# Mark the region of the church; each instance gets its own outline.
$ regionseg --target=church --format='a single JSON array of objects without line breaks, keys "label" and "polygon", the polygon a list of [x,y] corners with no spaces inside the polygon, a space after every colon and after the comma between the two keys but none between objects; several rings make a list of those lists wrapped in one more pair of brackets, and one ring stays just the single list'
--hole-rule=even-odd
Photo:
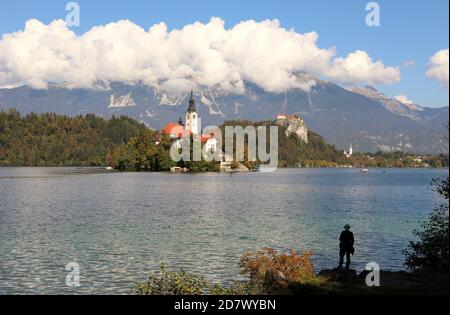
[{"label": "church", "polygon": [[198,137],[200,138],[202,144],[206,145],[206,150],[210,152],[215,152],[217,148],[217,141],[213,135],[203,135],[201,128],[201,120],[196,107],[196,103],[193,92],[192,90],[189,99],[189,104],[185,116],[185,121],[181,117],[178,123],[169,122],[161,131],[161,133],[169,136],[173,141],[177,141],[183,138],[191,136]]},{"label": "church", "polygon": [[193,91],[191,91],[191,96],[190,96],[188,109],[185,116],[185,129],[195,136],[198,136],[199,132],[199,118],[197,110],[195,104],[195,100],[193,95]]}]

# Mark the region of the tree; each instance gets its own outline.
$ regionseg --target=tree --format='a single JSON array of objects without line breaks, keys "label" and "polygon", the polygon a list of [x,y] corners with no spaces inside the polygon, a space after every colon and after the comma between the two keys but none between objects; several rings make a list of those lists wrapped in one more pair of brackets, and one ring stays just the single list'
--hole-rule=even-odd
[{"label": "tree", "polygon": [[422,225],[420,230],[415,230],[414,234],[419,240],[410,242],[409,247],[403,251],[406,256],[405,265],[412,269],[442,269],[448,272],[449,264],[449,180],[449,176],[445,179],[437,180],[433,182],[439,195],[446,201],[441,205],[433,210],[428,219]]},{"label": "tree", "polygon": [[40,114],[31,113],[25,116],[14,110],[0,112],[0,165],[17,166],[94,166],[107,165],[113,163],[112,152],[117,146],[125,143],[140,133],[149,132],[145,126],[130,118],[122,117],[118,119],[114,118],[109,121],[91,114],[84,116],[70,117],[58,115],[52,113]]}]

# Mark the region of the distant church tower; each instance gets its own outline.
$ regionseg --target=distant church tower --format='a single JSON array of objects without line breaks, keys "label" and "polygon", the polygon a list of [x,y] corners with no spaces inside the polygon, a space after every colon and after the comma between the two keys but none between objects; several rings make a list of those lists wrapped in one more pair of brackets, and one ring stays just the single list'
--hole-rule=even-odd
[{"label": "distant church tower", "polygon": [[351,144],[349,148],[349,152],[345,151],[344,150],[344,155],[348,158],[352,157],[353,155],[353,145]]},{"label": "distant church tower", "polygon": [[189,101],[189,106],[186,114],[185,123],[185,129],[190,131],[193,135],[199,135],[199,118],[195,104],[195,100],[194,98],[193,91],[191,91],[191,95]]}]

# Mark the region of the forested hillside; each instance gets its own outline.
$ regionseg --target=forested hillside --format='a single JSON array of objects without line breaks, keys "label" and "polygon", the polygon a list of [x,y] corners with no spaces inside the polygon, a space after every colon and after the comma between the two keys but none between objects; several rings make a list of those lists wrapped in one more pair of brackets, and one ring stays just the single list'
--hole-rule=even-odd
[{"label": "forested hillside", "polygon": [[[164,171],[173,166],[187,167],[192,171],[218,171],[217,163],[197,162],[173,162],[170,157],[171,140],[166,136],[158,136],[159,144],[155,143],[156,132],[128,117],[113,117],[109,120],[90,114],[83,116],[70,117],[57,115],[53,113],[37,114],[33,113],[23,116],[16,110],[0,112],[0,166],[111,166],[120,170],[147,171]],[[375,167],[420,167],[425,166],[442,167],[448,166],[448,155],[430,156],[417,156],[403,152],[367,154],[356,153],[350,158],[346,158],[343,153],[332,145],[327,144],[321,136],[313,132],[308,132],[308,143],[303,142],[296,134],[285,135],[286,128],[279,125],[279,167],[331,167],[347,165]],[[274,126],[274,121],[253,122],[246,121],[227,121],[220,127],[229,126]],[[257,166],[258,162],[245,161],[244,164],[251,168]]]},{"label": "forested hillside", "polygon": [[9,166],[85,166],[106,165],[108,153],[119,144],[126,143],[140,132],[146,130],[145,126],[128,117],[113,118],[109,120],[105,120],[94,115],[90,114],[83,116],[72,117],[62,116],[50,113],[44,114],[36,114],[32,113],[25,116],[14,110],[0,112],[0,165]]},{"label": "forested hillside", "polygon": [[[279,144],[278,148],[279,152],[279,167],[286,167],[309,166],[332,166],[332,165],[346,162],[344,157],[342,151],[338,150],[332,145],[327,144],[321,136],[311,131],[308,132],[308,143],[303,142],[296,134],[291,134],[290,136],[286,136],[286,127],[278,126],[278,136]],[[233,121],[226,121],[222,127],[222,132],[224,133],[224,126],[241,126],[244,128],[250,125],[255,127],[260,126],[266,126],[268,127],[274,125],[273,121],[254,122],[246,120],[235,120]],[[269,129],[267,129],[267,140],[268,138]]]}]

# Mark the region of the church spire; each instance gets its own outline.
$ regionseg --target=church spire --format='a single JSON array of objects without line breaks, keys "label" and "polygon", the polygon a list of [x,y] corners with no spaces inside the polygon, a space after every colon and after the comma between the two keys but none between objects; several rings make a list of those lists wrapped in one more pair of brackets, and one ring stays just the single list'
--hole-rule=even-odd
[{"label": "church spire", "polygon": [[193,94],[193,90],[191,90],[191,95],[189,101],[188,113],[190,113],[197,112],[195,104],[195,99]]},{"label": "church spire", "polygon": [[189,101],[189,105],[188,109],[186,113],[185,125],[185,129],[190,131],[193,135],[198,135],[200,131],[199,130],[199,121],[200,119],[196,108],[194,95],[192,90],[191,93]]}]

